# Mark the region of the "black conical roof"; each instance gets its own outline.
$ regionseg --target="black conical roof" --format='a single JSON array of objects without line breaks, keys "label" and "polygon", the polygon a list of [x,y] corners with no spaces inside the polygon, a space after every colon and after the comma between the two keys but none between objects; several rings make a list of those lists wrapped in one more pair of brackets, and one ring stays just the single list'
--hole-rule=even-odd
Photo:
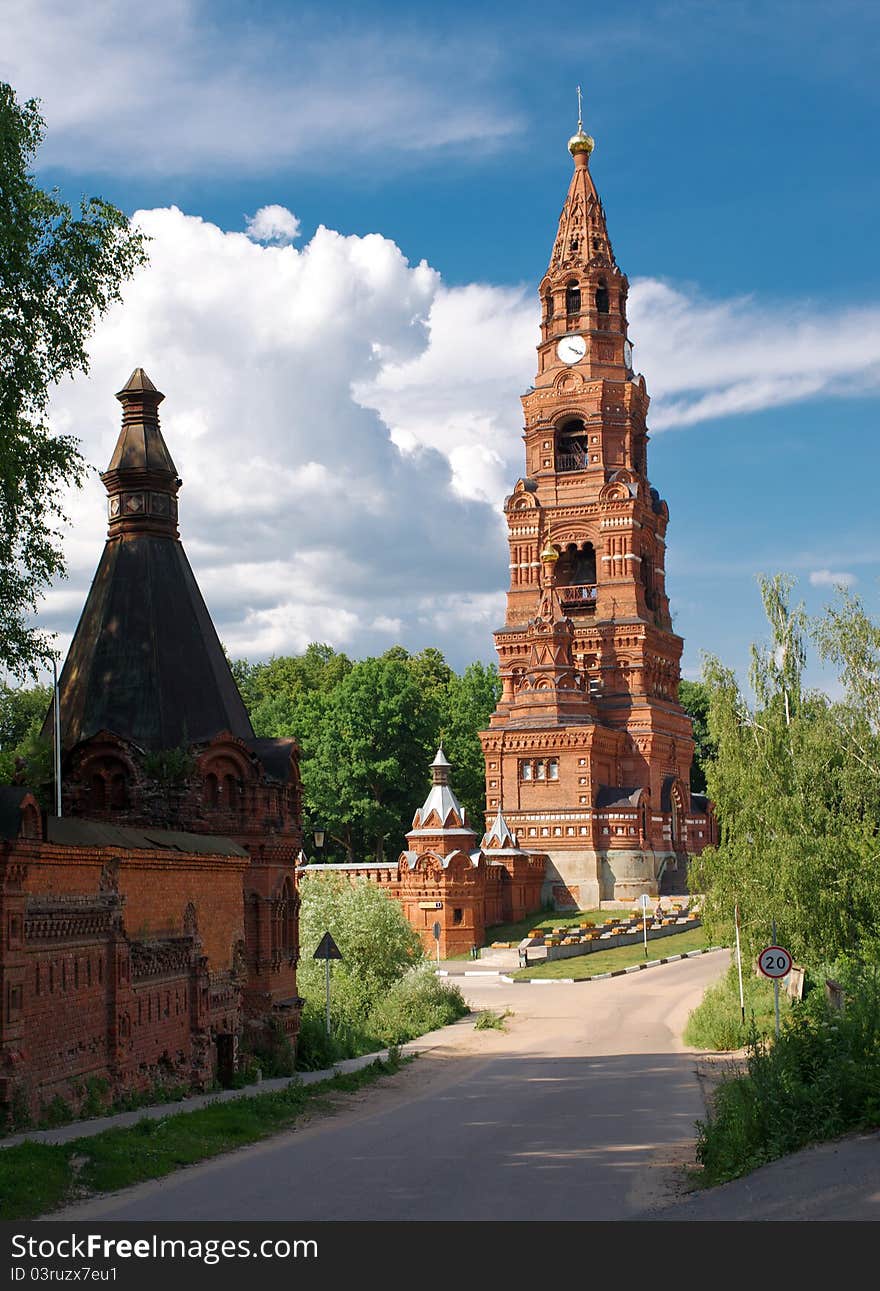
[{"label": "black conical roof", "polygon": [[60,678],[62,743],[67,748],[106,729],[151,751],[208,740],[225,729],[246,740],[254,739],[253,728],[181,543],[170,537],[136,535],[107,542]]},{"label": "black conical roof", "polygon": [[[209,740],[224,730],[253,741],[254,731],[213,624],[174,525],[155,524],[153,533],[139,512],[129,521],[113,524],[60,677],[62,742],[68,748],[102,731],[110,731],[151,751]],[[104,482],[118,491],[126,489],[128,470],[134,483],[144,469],[177,474],[157,426],[147,426],[147,454],[154,453],[149,463],[139,455],[137,432],[152,420],[148,417],[133,425],[125,425]],[[132,398],[141,389],[157,402],[161,397],[141,368],[136,370],[122,394]],[[51,736],[51,713],[43,731]]]}]

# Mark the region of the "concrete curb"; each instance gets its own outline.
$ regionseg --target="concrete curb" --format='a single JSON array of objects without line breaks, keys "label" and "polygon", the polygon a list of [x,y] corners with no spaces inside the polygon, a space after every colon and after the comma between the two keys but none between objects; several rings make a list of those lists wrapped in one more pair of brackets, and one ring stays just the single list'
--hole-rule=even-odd
[{"label": "concrete curb", "polygon": [[507,975],[501,974],[501,980],[511,985],[546,985],[581,984],[623,976],[651,968],[726,949],[721,946],[713,946],[704,949],[700,949],[646,962],[580,979],[566,978],[535,978],[515,979]]}]

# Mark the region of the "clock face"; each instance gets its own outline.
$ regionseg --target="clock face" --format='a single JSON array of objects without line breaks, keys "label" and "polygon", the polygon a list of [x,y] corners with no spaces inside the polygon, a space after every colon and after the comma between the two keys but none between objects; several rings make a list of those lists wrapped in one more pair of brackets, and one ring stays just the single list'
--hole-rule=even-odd
[{"label": "clock face", "polygon": [[625,365],[628,370],[632,370],[632,366],[633,348],[629,340],[625,340],[624,347],[624,357]]},{"label": "clock face", "polygon": [[579,362],[584,356],[586,352],[586,340],[581,336],[574,335],[561,338],[557,345],[557,356],[563,362],[570,365]]}]

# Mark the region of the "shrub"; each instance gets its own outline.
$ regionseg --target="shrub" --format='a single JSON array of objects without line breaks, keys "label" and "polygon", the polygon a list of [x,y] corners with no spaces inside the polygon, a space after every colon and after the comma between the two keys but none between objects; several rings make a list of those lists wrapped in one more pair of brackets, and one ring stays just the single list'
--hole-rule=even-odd
[{"label": "shrub", "polygon": [[384,1044],[399,1044],[446,1025],[467,1014],[469,1010],[458,987],[448,984],[437,978],[431,968],[425,965],[412,969],[396,982],[372,1010],[368,1020],[369,1030],[380,1038]]},{"label": "shrub", "polygon": [[330,930],[344,958],[331,964],[331,1004],[335,1029],[343,1024],[357,1029],[362,1027],[371,1010],[407,970],[423,958],[420,939],[408,923],[399,905],[375,884],[365,881],[352,884],[345,878],[331,872],[309,876],[301,884],[300,938],[302,957],[298,971],[298,988],[303,998],[317,1009],[323,1008],[325,997],[325,965],[311,957],[325,931]]},{"label": "shrub", "polygon": [[51,1128],[67,1124],[74,1119],[74,1113],[69,1104],[59,1095],[55,1095],[49,1103],[43,1107],[40,1119],[40,1127]]},{"label": "shrub", "polygon": [[[303,1070],[322,1070],[346,1059],[405,1042],[455,1020],[469,1011],[458,989],[440,982],[425,962],[420,939],[408,923],[398,903],[375,885],[362,880],[354,885],[337,874],[310,875],[303,883],[300,925],[303,953],[298,974],[298,987],[305,1001],[297,1049],[296,1066]],[[331,1036],[325,1033],[325,963],[313,959],[311,953],[326,930],[330,930],[344,958],[331,964]]]},{"label": "shrub", "polygon": [[706,1182],[713,1184],[732,1179],[764,1163],[816,1141],[880,1124],[880,964],[849,965],[846,972],[847,1004],[843,1013],[830,1011],[821,992],[813,991],[804,1002],[793,1006],[779,1039],[771,1046],[753,1031],[750,1041],[747,1076],[720,1085],[711,1118],[698,1124],[698,1158],[704,1167]]},{"label": "shrub", "polygon": [[382,1048],[381,1041],[364,1030],[335,1017],[331,1017],[331,1036],[327,1035],[324,1009],[307,1000],[303,1010],[296,1052],[296,1065],[298,1070],[322,1070],[331,1068],[340,1061]]}]

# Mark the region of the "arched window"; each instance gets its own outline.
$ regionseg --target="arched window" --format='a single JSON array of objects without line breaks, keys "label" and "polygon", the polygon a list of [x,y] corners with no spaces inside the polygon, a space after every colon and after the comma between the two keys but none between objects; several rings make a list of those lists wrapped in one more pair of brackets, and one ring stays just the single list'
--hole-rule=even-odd
[{"label": "arched window", "polygon": [[223,780],[223,795],[225,808],[229,811],[238,811],[239,805],[238,782],[232,775],[227,774]]},{"label": "arched window", "polygon": [[557,432],[556,445],[557,471],[581,471],[588,468],[588,442],[586,430],[583,421],[579,419],[574,419],[561,425]]},{"label": "arched window", "polygon": [[102,811],[106,809],[106,783],[104,778],[100,773],[96,773],[91,776],[89,791],[89,810]]},{"label": "arched window", "polygon": [[655,609],[654,578],[654,571],[653,562],[650,553],[642,552],[641,571],[642,579],[645,591],[645,600],[646,606],[650,609]]},{"label": "arched window", "polygon": [[121,810],[126,808],[128,804],[127,783],[127,778],[124,772],[118,771],[113,773],[110,783],[110,805],[111,809]]},{"label": "arched window", "polygon": [[204,785],[204,806],[215,809],[219,806],[219,785],[217,776],[213,773],[209,773],[205,778]]},{"label": "arched window", "polygon": [[290,955],[296,951],[296,912],[295,895],[292,883],[289,877],[285,880],[275,907],[273,925],[273,948],[281,954]]},{"label": "arched window", "polygon": [[573,544],[569,544],[566,553],[567,558],[565,571],[569,576],[570,583],[577,585],[588,585],[596,583],[596,554],[592,543],[586,542],[577,547]]},{"label": "arched window", "polygon": [[38,809],[30,803],[23,809],[21,831],[23,837],[28,838],[36,838],[40,837],[41,831],[41,821]]},{"label": "arched window", "polygon": [[565,613],[595,614],[597,599],[597,573],[596,554],[592,543],[586,542],[579,546],[574,543],[567,544],[557,563],[556,577]]},{"label": "arched window", "polygon": [[545,321],[549,322],[552,319],[554,310],[553,298],[552,294],[548,292],[544,299],[545,317]]},{"label": "arched window", "polygon": [[673,788],[671,804],[671,839],[673,848],[677,848],[680,841],[681,830],[680,815],[680,808],[677,794]]},{"label": "arched window", "polygon": [[572,282],[567,285],[566,290],[566,314],[570,316],[579,314],[581,311],[581,291],[578,283]]},{"label": "arched window", "polygon": [[606,286],[601,285],[596,289],[595,299],[597,312],[601,314],[607,314],[609,311],[609,293]]}]

